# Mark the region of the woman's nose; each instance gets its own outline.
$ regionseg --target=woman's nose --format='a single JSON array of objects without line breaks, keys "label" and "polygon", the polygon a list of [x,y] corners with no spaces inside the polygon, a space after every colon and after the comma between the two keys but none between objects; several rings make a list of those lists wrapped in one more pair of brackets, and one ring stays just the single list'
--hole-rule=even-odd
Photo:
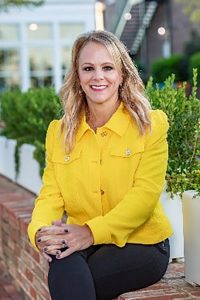
[{"label": "woman's nose", "polygon": [[96,69],[94,73],[94,78],[97,79],[103,79],[104,75],[103,76],[103,71],[100,69]]}]

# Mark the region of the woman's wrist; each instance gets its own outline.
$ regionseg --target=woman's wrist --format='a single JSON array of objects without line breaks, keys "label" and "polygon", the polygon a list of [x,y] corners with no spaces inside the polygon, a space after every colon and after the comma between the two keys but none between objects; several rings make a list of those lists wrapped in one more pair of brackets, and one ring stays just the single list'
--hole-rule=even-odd
[{"label": "woman's wrist", "polygon": [[91,240],[91,245],[93,245],[94,241],[93,233],[92,232],[90,228],[86,223],[85,225],[82,226],[84,227],[86,232],[87,232],[88,236]]}]

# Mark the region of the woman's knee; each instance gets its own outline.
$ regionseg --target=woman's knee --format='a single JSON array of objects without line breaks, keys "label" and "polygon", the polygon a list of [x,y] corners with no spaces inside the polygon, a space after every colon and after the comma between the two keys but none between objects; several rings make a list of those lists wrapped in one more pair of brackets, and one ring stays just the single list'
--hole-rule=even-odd
[{"label": "woman's knee", "polygon": [[54,258],[52,262],[51,262],[49,266],[48,281],[49,289],[51,296],[53,300],[61,300],[66,299],[67,294],[69,299],[82,299],[85,297],[85,299],[92,300],[96,299],[94,284],[92,276],[90,270],[84,257],[80,253],[76,252],[67,257],[59,260],[59,259]]},{"label": "woman's knee", "polygon": [[85,262],[82,256],[78,253],[74,253],[69,256],[65,257],[61,259],[57,259],[54,257],[50,263],[49,266],[49,271],[48,276],[51,280],[51,276],[55,281],[58,281],[63,278],[64,278],[67,280],[68,277],[72,278],[74,272],[78,273],[77,272],[77,270],[80,270],[80,273],[83,267],[84,269]]},{"label": "woman's knee", "polygon": [[159,243],[158,246],[138,245],[127,244],[124,248],[119,248],[110,244],[102,247],[102,248],[89,258],[88,263],[94,279],[97,295],[97,299],[103,300],[112,299],[125,292],[139,289],[153,284],[161,279],[165,272],[168,264],[169,255],[169,251],[168,247],[164,248],[163,244]]}]

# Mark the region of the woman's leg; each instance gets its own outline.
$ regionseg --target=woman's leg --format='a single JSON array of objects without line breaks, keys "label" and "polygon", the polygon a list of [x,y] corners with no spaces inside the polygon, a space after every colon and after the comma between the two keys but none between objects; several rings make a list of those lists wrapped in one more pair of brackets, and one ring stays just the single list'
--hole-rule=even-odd
[{"label": "woman's leg", "polygon": [[49,268],[48,281],[49,289],[52,300],[81,300],[85,299],[90,300],[96,300],[95,288],[92,276],[90,270],[86,261],[87,257],[87,252],[76,252],[67,257],[60,260],[53,257],[53,261],[49,264]]},{"label": "woman's leg", "polygon": [[169,243],[167,239],[166,243],[161,243],[154,245],[126,244],[122,249],[114,245],[106,245],[102,246],[94,253],[88,257],[88,264],[94,279],[97,298],[99,300],[110,300],[125,292],[131,291],[146,287],[155,283],[162,278],[167,268],[169,260]]}]

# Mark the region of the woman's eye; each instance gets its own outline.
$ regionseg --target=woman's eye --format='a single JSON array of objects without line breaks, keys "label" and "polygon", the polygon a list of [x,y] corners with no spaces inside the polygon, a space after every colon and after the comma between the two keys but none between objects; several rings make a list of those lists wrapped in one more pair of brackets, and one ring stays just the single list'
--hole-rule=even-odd
[{"label": "woman's eye", "polygon": [[88,67],[84,67],[83,70],[86,71],[92,71],[93,68],[89,66]]},{"label": "woman's eye", "polygon": [[113,70],[113,67],[111,66],[104,66],[103,69],[107,71]]}]

